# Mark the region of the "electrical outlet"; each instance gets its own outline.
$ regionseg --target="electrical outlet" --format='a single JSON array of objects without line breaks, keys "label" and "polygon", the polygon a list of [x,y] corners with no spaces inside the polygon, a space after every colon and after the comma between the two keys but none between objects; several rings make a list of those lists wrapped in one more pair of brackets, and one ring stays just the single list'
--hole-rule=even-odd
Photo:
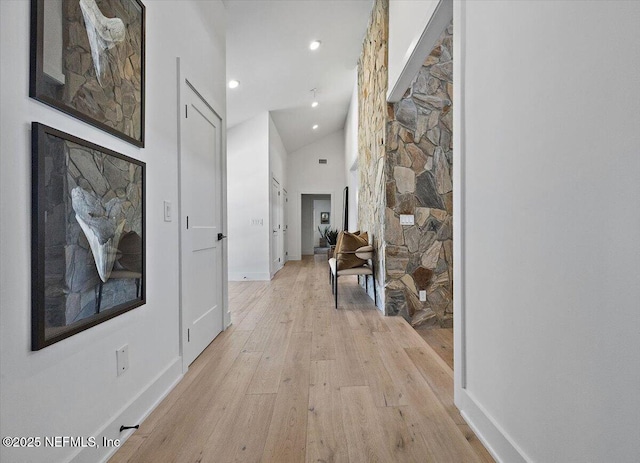
[{"label": "electrical outlet", "polygon": [[426,302],[427,299],[426,290],[420,290],[419,293],[419,301],[424,302]]},{"label": "electrical outlet", "polygon": [[117,376],[124,374],[128,370],[129,366],[128,344],[123,346],[116,351],[117,369]]}]

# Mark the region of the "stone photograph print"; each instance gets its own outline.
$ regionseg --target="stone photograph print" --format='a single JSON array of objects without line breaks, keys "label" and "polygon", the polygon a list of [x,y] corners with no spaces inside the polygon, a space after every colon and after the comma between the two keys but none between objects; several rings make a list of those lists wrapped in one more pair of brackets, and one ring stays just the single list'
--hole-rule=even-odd
[{"label": "stone photograph print", "polygon": [[32,73],[31,96],[124,139],[138,146],[144,146],[144,6],[137,0],[32,0],[33,13],[38,17],[35,48],[32,52]]},{"label": "stone photograph print", "polygon": [[34,132],[38,132],[36,166],[38,180],[44,179],[39,191],[44,191],[42,197],[34,198],[36,215],[44,217],[44,230],[39,230],[39,247],[32,252],[44,251],[42,281],[34,281],[34,286],[43,292],[34,302],[34,319],[39,318],[45,341],[66,336],[111,316],[143,303],[144,210],[143,179],[144,164],[35,123]]}]

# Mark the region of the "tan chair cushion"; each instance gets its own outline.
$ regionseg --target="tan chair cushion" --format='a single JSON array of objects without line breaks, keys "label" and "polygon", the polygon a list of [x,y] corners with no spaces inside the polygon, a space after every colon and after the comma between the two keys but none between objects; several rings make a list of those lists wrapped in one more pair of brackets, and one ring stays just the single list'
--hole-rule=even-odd
[{"label": "tan chair cushion", "polygon": [[357,249],[355,253],[355,255],[361,259],[367,260],[373,258],[373,247],[372,245],[368,245]]},{"label": "tan chair cushion", "polygon": [[[372,268],[367,265],[357,267],[341,270],[337,272],[337,276],[352,275],[373,275]],[[336,266],[337,262],[335,258],[331,258],[328,262],[332,273],[336,276]]]},{"label": "tan chair cushion", "polygon": [[336,251],[337,267],[338,271],[363,266],[367,261],[358,257],[355,253],[355,251],[364,246],[368,246],[368,236],[366,232],[358,235],[343,231],[342,238],[339,242],[339,249],[337,246]]}]

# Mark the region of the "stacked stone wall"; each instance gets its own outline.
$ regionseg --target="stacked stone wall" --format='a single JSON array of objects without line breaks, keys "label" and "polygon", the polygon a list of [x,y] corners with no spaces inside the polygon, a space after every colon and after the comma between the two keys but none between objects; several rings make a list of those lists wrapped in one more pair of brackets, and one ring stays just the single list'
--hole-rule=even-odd
[{"label": "stacked stone wall", "polygon": [[381,290],[385,284],[384,220],[385,202],[385,148],[387,116],[386,96],[388,85],[387,57],[388,45],[388,0],[376,0],[373,7],[372,14],[363,45],[363,49],[358,65],[358,106],[359,116],[358,139],[359,152],[358,161],[360,179],[358,221],[360,229],[368,232],[376,251],[376,283],[378,290],[378,304],[383,307],[384,296]]},{"label": "stacked stone wall", "polygon": [[[415,326],[427,324],[451,327],[453,313],[452,198],[452,102],[453,90],[452,67],[452,38],[453,28],[451,24],[443,33],[408,90],[399,102],[389,106],[390,119],[387,124],[385,208],[386,237],[386,313],[401,315]],[[399,218],[400,214],[414,214],[415,226],[401,226]],[[418,295],[422,289],[427,293],[427,302],[421,302]]]}]

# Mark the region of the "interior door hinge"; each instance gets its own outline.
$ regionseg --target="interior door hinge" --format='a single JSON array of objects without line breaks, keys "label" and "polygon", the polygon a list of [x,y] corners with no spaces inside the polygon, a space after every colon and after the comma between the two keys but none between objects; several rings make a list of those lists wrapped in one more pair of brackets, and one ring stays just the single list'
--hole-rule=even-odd
[{"label": "interior door hinge", "polygon": [[187,216],[186,219],[186,228],[189,229],[189,216]]},{"label": "interior door hinge", "polygon": [[190,342],[190,329],[187,330],[188,338],[188,342]]},{"label": "interior door hinge", "polygon": [[188,118],[188,105],[185,105],[185,118]]}]

